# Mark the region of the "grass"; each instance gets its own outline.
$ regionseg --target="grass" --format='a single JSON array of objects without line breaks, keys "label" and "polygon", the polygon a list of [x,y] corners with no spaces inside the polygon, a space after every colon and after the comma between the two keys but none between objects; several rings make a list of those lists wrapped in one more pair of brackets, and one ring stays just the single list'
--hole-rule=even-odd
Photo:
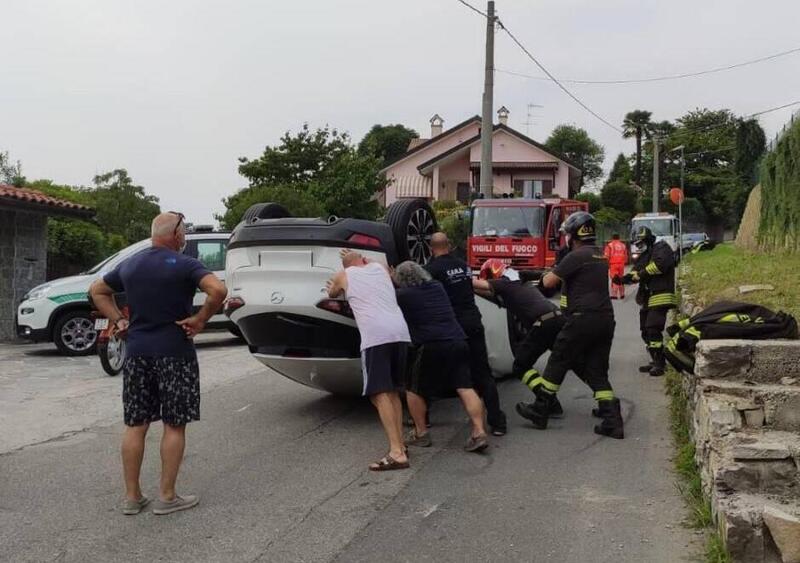
[{"label": "grass", "polygon": [[[800,270],[800,254],[778,253],[774,254],[756,253],[739,248],[731,244],[723,244],[708,252],[700,252],[686,257],[682,277],[682,283],[686,292],[694,297],[701,306],[708,305],[717,300],[724,299],[753,303],[765,306],[775,311],[783,310],[800,319],[800,290],[797,283],[797,277]],[[758,291],[739,295],[738,286],[753,284],[769,284],[776,288],[772,291]]]},{"label": "grass", "polygon": [[691,440],[690,427],[690,409],[687,396],[682,384],[682,376],[671,368],[667,372],[665,379],[666,392],[669,397],[669,408],[671,432],[677,453],[674,459],[674,467],[678,477],[677,485],[687,505],[689,512],[687,523],[691,528],[707,530],[707,543],[705,553],[705,563],[729,563],[730,559],[718,531],[714,525],[709,501],[705,498],[702,488],[702,481],[698,466],[695,462],[695,443]]}]

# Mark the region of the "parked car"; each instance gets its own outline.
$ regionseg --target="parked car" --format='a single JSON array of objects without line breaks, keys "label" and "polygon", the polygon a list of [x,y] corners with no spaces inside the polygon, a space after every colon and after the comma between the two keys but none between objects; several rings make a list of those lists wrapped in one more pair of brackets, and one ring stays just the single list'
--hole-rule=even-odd
[{"label": "parked car", "polygon": [[[430,257],[430,238],[437,228],[434,214],[424,200],[401,200],[391,205],[383,222],[334,218],[327,219],[292,218],[284,208],[275,204],[260,204],[251,208],[231,235],[226,262],[226,276],[229,294],[224,311],[240,329],[253,355],[266,366],[296,382],[336,394],[359,395],[362,389],[359,333],[349,307],[344,300],[327,298],[326,281],[341,268],[341,250],[356,249],[370,259],[392,266],[410,258],[424,264]],[[497,375],[510,373],[513,361],[511,342],[524,336],[513,319],[493,303],[479,298],[487,334],[490,362]]]},{"label": "parked car", "polygon": [[707,234],[703,232],[698,233],[684,233],[681,238],[682,244],[682,249],[684,253],[692,250],[696,246],[704,243],[710,240]]},{"label": "parked car", "polygon": [[[17,309],[16,323],[18,337],[35,341],[52,341],[63,354],[76,356],[94,354],[96,347],[98,332],[95,327],[88,298],[88,290],[93,281],[110,271],[127,258],[151,246],[150,238],[138,242],[109,257],[84,273],[51,281],[34,288],[25,295]],[[230,233],[213,231],[211,227],[196,227],[186,235],[187,243],[185,253],[197,258],[210,270],[224,280],[224,268],[227,243]],[[208,327],[229,328],[236,334],[236,328],[223,314],[213,316]],[[201,306],[205,295],[199,292],[195,298],[195,306]]]}]

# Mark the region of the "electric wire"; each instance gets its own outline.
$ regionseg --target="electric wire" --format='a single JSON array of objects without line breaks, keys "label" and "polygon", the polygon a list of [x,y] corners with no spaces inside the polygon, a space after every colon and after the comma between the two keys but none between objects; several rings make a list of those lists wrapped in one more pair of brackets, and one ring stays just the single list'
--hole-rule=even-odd
[{"label": "electric wire", "polygon": [[[754,59],[729,65],[713,68],[701,71],[662,76],[631,79],[595,80],[571,79],[561,79],[563,83],[586,85],[616,85],[648,83],[667,81],[695,77],[727,71],[764,62],[800,52],[800,47],[795,48]],[[538,80],[550,80],[546,77],[531,75],[514,71],[495,68],[497,72],[520,77]]]},{"label": "electric wire", "polygon": [[523,52],[535,63],[537,67],[545,73],[549,78],[553,82],[572,99],[588,112],[600,121],[622,135],[622,130],[604,118],[589,107],[568,89],[545,68],[515,36],[499,19],[497,21],[500,27]]},{"label": "electric wire", "polygon": [[456,0],[471,10],[477,13],[486,18],[488,18],[488,14],[475,7],[464,0]]}]

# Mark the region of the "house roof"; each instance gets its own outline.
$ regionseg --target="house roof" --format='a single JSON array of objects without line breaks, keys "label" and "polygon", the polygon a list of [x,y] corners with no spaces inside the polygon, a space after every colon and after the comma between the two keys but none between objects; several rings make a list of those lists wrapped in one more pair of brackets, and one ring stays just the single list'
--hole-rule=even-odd
[{"label": "house roof", "polygon": [[481,120],[480,116],[475,115],[458,124],[429,139],[425,139],[420,143],[415,146],[409,145],[409,149],[403,156],[382,170],[384,171],[390,167],[395,165],[409,157],[423,150],[435,142],[436,142],[474,122],[480,122]]},{"label": "house roof", "polygon": [[411,139],[407,148],[407,152],[415,148],[425,142],[431,140],[429,139],[416,137],[418,138],[413,138]]},{"label": "house roof", "polygon": [[[580,172],[583,172],[576,164],[566,157],[550,149],[544,145],[522,134],[508,126],[503,124],[496,124],[493,128],[494,132],[500,131],[504,131],[518,138],[526,143],[536,147],[546,153],[564,162],[569,166]],[[449,157],[471,146],[480,141],[480,135],[476,135],[449,149],[421,164],[416,168],[421,172],[429,167],[445,160]]]},{"label": "house roof", "polygon": [[0,184],[0,207],[7,207],[52,215],[63,215],[84,218],[94,217],[95,212],[92,208],[66,200],[49,196],[40,191],[26,188],[20,188],[5,184]]}]

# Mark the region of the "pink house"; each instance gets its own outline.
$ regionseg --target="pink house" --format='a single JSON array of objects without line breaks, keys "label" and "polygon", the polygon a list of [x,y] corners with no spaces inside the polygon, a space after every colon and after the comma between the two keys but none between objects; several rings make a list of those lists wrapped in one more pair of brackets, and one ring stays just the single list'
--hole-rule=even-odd
[{"label": "pink house", "polygon": [[[471,192],[477,191],[479,184],[481,118],[476,115],[443,132],[443,119],[437,114],[431,118],[431,137],[427,139],[413,139],[404,157],[382,170],[391,183],[380,197],[383,204],[387,206],[400,198],[425,198],[429,200],[458,200],[467,203]],[[512,193],[519,197],[570,197],[579,191],[581,170],[567,159],[508,126],[508,110],[504,106],[498,111],[499,123],[493,127],[493,160],[494,192],[497,197]]]}]

